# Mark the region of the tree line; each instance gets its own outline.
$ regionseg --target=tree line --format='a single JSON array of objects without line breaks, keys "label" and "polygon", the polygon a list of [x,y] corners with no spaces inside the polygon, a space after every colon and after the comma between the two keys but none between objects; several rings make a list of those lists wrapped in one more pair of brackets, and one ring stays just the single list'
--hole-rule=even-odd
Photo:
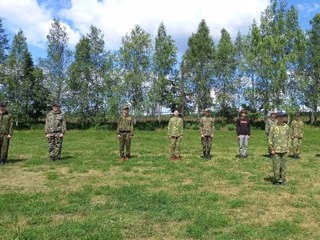
[{"label": "tree line", "polygon": [[118,115],[122,105],[130,104],[134,115],[160,116],[163,108],[184,107],[186,113],[199,113],[206,108],[212,108],[221,116],[228,118],[232,117],[242,105],[250,111],[265,114],[271,109],[282,109],[290,113],[298,110],[303,106],[309,109],[311,123],[315,122],[319,105],[320,83],[320,14],[316,14],[310,22],[310,30],[303,31],[300,25],[296,8],[288,5],[286,0],[271,0],[269,6],[261,13],[259,24],[254,19],[247,34],[238,33],[233,41],[227,29],[222,29],[220,39],[215,42],[204,19],[199,23],[198,28],[188,39],[188,47],[179,61],[178,50],[174,39],[167,33],[165,25],[161,22],[154,40],[140,25],[135,25],[131,31],[122,37],[120,49],[114,51],[106,50],[104,36],[100,29],[92,25],[87,33],[82,36],[72,52],[69,47],[69,38],[65,27],[59,18],[54,18],[47,36],[46,58],[39,58],[36,65],[27,46],[27,40],[22,29],[16,33],[10,46],[6,31],[0,17],[0,99],[7,101],[17,123],[24,122],[37,121],[43,117],[52,101],[61,101],[66,112],[77,117],[80,123],[100,122],[104,119],[113,119]]}]

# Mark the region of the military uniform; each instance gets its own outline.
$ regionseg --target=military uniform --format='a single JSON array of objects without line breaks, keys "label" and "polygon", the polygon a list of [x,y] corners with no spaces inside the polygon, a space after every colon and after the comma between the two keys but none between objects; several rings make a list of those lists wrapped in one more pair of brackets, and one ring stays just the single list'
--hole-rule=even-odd
[{"label": "military uniform", "polygon": [[[267,119],[266,122],[265,127],[265,131],[267,136],[267,140],[270,132],[271,127],[277,125],[278,120],[276,119],[272,119],[271,117]],[[268,151],[270,155],[271,151],[269,147],[268,150]]]},{"label": "military uniform", "polygon": [[[8,135],[12,136],[13,132],[13,120],[11,114],[10,115],[7,111],[3,113],[0,113],[0,163],[2,163],[2,164],[6,162],[8,157],[8,152],[10,139],[7,137]],[[3,106],[5,106],[4,103]]]},{"label": "military uniform", "polygon": [[271,151],[274,151],[273,160],[273,167],[274,177],[275,183],[280,183],[284,184],[286,183],[286,179],[287,163],[286,157],[290,147],[290,131],[289,126],[285,123],[281,124],[281,126],[279,122],[277,125],[271,127],[269,135],[269,139],[268,141],[269,147]]},{"label": "military uniform", "polygon": [[[127,116],[121,115],[118,121],[117,132],[118,136],[120,136],[119,139],[120,157],[122,158],[126,157],[128,158],[130,157],[131,139],[133,135],[133,130],[134,121],[133,117],[129,115]],[[126,155],[124,152],[124,147],[126,147]],[[124,110],[126,108],[125,106]]]},{"label": "military uniform", "polygon": [[300,158],[301,148],[302,141],[304,133],[304,125],[303,121],[299,120],[293,120],[291,124],[291,129],[292,147],[292,151],[294,155],[295,158],[298,159]]},{"label": "military uniform", "polygon": [[171,148],[171,159],[179,159],[181,158],[180,153],[181,155],[181,141],[183,134],[183,123],[182,118],[173,116],[175,117],[173,117],[170,118],[168,126],[168,137],[170,138]]},{"label": "military uniform", "polygon": [[48,135],[48,144],[49,156],[51,160],[58,160],[61,158],[61,154],[63,139],[63,137],[60,137],[60,134],[65,134],[66,130],[66,121],[64,113],[60,111],[56,112],[52,110],[48,113],[46,117],[45,130],[45,134]]},{"label": "military uniform", "polygon": [[210,159],[211,157],[210,152],[211,152],[213,133],[214,135],[214,118],[205,116],[200,119],[200,129],[201,139],[203,154],[203,158],[206,159]]}]

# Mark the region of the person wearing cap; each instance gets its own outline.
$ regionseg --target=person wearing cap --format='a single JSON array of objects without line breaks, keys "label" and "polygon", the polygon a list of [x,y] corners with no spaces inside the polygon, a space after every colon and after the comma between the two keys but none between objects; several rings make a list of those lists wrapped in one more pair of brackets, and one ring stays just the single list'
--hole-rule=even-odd
[{"label": "person wearing cap", "polygon": [[181,158],[181,141],[183,134],[183,122],[182,118],[179,117],[179,112],[176,108],[173,112],[173,117],[170,118],[168,126],[168,134],[167,134],[170,141],[171,147],[171,155],[170,159],[173,160],[180,160]]},{"label": "person wearing cap", "polygon": [[[268,139],[268,138],[270,131],[271,127],[277,124],[277,115],[275,111],[271,111],[270,113],[270,117],[266,119],[265,126],[265,130],[267,137],[267,141]],[[268,148],[268,152],[271,157],[271,150],[272,149]]]},{"label": "person wearing cap", "polygon": [[203,153],[203,159],[208,160],[212,159],[210,154],[212,145],[212,140],[214,132],[214,117],[213,119],[210,115],[210,111],[209,109],[205,109],[203,112],[204,116],[200,119],[200,127],[201,141]]},{"label": "person wearing cap", "polygon": [[61,159],[61,155],[63,140],[66,130],[66,121],[64,113],[61,111],[61,107],[59,103],[54,102],[52,105],[52,110],[48,113],[46,117],[45,128],[45,134],[48,141],[49,160],[53,161]]},{"label": "person wearing cap", "polygon": [[[133,117],[129,115],[129,106],[125,105],[122,109],[122,114],[119,118],[118,120],[117,131],[117,136],[119,140],[120,152],[120,156],[121,160],[128,160],[130,157],[131,140],[133,136],[133,131],[134,121]],[[126,149],[126,154],[124,151],[124,146]]]},{"label": "person wearing cap", "polygon": [[290,129],[288,125],[284,122],[285,118],[285,114],[282,112],[278,112],[277,117],[278,121],[276,125],[272,126],[270,130],[268,144],[271,151],[273,162],[274,181],[274,185],[286,185],[286,180],[287,162],[286,157],[289,151],[290,145]]},{"label": "person wearing cap", "polygon": [[246,158],[247,156],[248,143],[249,141],[251,131],[250,126],[250,122],[248,118],[246,117],[247,115],[247,111],[244,109],[243,108],[240,112],[240,118],[237,119],[237,127],[236,129],[238,138],[239,148],[239,158]]},{"label": "person wearing cap", "polygon": [[12,138],[13,132],[13,121],[12,117],[9,113],[6,108],[6,104],[4,102],[0,102],[0,164],[4,164],[7,160],[8,156],[9,143],[11,138]]},{"label": "person wearing cap", "polygon": [[291,122],[291,132],[292,146],[292,150],[294,158],[295,159],[300,159],[301,147],[302,141],[304,134],[304,124],[302,120],[301,119],[301,115],[300,113],[296,113],[295,115],[295,119]]}]

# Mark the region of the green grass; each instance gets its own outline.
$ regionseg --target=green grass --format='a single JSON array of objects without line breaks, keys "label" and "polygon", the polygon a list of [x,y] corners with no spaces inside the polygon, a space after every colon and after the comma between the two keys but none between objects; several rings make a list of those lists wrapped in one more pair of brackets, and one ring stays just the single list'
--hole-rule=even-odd
[{"label": "green grass", "polygon": [[249,144],[249,157],[244,160],[237,159],[238,150],[235,131],[217,131],[213,143],[213,160],[204,162],[201,158],[201,148],[198,131],[186,129],[182,144],[183,161],[169,161],[169,144],[164,130],[149,131],[136,131],[132,144],[132,152],[133,158],[125,162],[119,161],[118,146],[115,132],[99,130],[71,131],[67,133],[63,148],[63,157],[61,161],[49,163],[47,157],[47,144],[42,130],[16,131],[10,146],[10,161],[5,165],[0,167],[0,239],[271,239],[320,239],[320,168],[319,145],[320,129],[306,127],[302,158],[299,162],[289,158],[287,175],[288,185],[284,187],[273,186],[270,181],[272,175],[271,160],[265,156],[267,150],[265,132],[254,129]]}]

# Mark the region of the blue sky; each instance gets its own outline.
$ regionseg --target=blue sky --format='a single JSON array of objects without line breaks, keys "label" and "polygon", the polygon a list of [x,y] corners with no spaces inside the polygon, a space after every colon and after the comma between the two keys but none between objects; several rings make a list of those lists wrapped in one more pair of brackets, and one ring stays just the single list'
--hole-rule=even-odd
[{"label": "blue sky", "polygon": [[[254,18],[258,20],[261,13],[269,3],[269,0],[0,0],[0,16],[11,39],[19,29],[23,30],[28,42],[29,48],[35,60],[46,55],[46,37],[53,17],[59,17],[65,26],[69,35],[70,48],[73,49],[82,34],[86,34],[90,25],[94,25],[101,29],[105,36],[106,48],[112,50],[118,49],[121,44],[121,37],[130,32],[135,23],[139,25],[154,37],[160,23],[164,23],[168,32],[175,40],[181,55],[187,45],[187,39],[196,30],[201,19],[205,19],[210,28],[210,32],[216,42],[220,36],[220,31],[223,27],[234,37],[238,31],[246,34]],[[288,0],[288,5],[295,5],[298,11],[301,25],[304,30],[309,29],[309,22],[315,14],[320,12],[320,0]]]}]

